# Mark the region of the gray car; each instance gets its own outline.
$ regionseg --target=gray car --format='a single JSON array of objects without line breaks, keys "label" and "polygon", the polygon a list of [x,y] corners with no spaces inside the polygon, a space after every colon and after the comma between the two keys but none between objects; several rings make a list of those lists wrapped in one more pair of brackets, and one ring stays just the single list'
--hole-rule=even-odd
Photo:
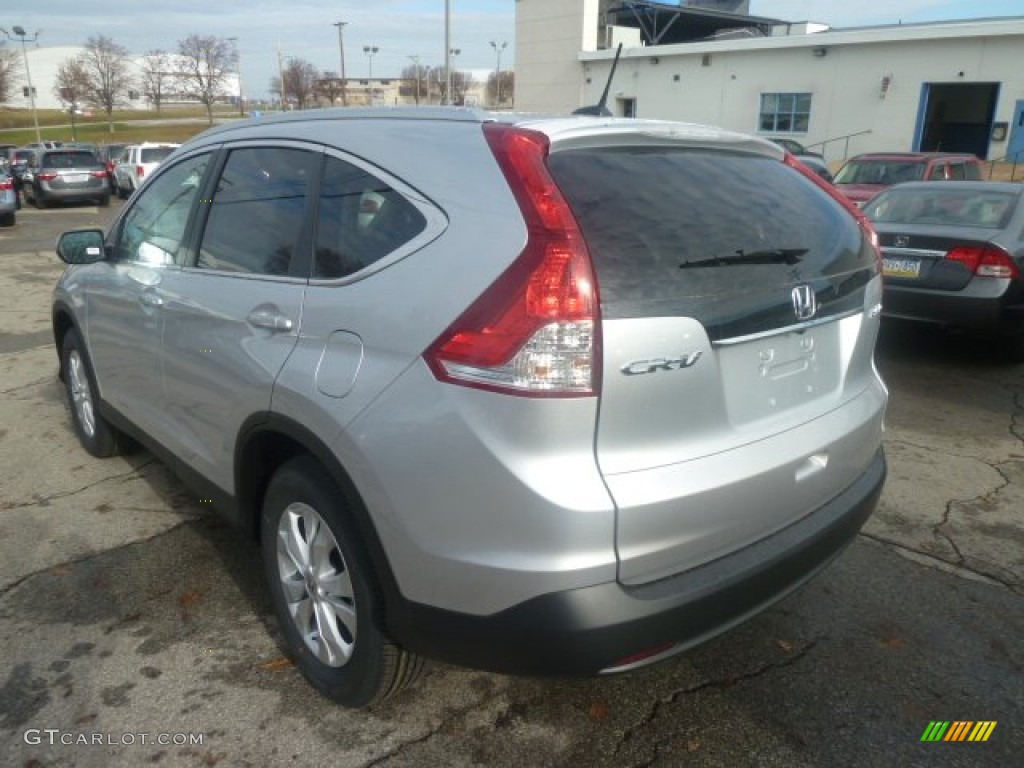
[{"label": "gray car", "polygon": [[93,201],[101,206],[109,205],[110,197],[109,183],[106,168],[90,150],[67,146],[54,149],[35,149],[28,159],[27,166],[22,176],[23,192],[26,203],[30,202],[40,209],[56,202],[72,202]]},{"label": "gray car", "polygon": [[444,109],[299,112],[215,128],[177,149],[125,207],[108,231],[65,232],[57,251],[70,265],[53,294],[53,328],[75,431],[88,452],[115,455],[131,436],[165,459],[190,485],[261,541],[272,598],[289,652],[314,686],[347,706],[378,701],[416,677],[425,656],[511,673],[569,675],[623,672],[669,657],[765,609],[825,566],[853,538],[876,504],[886,471],[881,443],[886,391],[873,363],[882,291],[878,252],[867,224],[810,172],[765,140],[679,123],[583,117],[549,119]]},{"label": "gray car", "polygon": [[1024,195],[1020,184],[982,181],[916,182],[897,185],[873,198],[863,209],[877,230],[883,251],[885,283],[884,304],[886,315],[935,325],[981,332],[997,340],[998,354],[1014,362],[1024,362]]}]

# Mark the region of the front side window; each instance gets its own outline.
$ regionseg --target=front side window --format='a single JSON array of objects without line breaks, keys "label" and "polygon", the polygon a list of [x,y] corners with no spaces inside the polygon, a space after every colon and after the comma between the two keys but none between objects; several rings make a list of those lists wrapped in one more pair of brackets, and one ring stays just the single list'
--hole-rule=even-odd
[{"label": "front side window", "polygon": [[140,193],[123,219],[114,247],[115,257],[120,260],[141,262],[154,265],[183,264],[187,255],[183,246],[188,218],[198,195],[209,159],[209,154],[201,154],[176,164],[154,179],[144,191]]},{"label": "front side window", "polygon": [[807,133],[809,128],[812,94],[808,93],[766,93],[761,95],[761,100],[759,116],[759,130],[763,132],[784,133]]},{"label": "front side window", "polygon": [[238,149],[231,152],[217,185],[201,244],[197,267],[213,270],[279,276],[287,275],[301,239],[311,176],[322,155],[308,151],[288,148],[260,147]]},{"label": "front side window", "polygon": [[420,211],[386,183],[355,166],[333,157],[327,157],[319,203],[314,269],[314,276],[323,279],[340,278],[356,272],[374,263],[413,239],[423,231],[427,222]]}]

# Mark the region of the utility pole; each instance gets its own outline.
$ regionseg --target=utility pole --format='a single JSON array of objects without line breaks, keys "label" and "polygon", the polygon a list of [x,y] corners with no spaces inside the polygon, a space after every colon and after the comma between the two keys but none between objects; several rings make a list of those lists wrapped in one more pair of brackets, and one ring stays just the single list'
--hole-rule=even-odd
[{"label": "utility pole", "polygon": [[239,112],[240,116],[244,116],[245,112],[244,107],[244,100],[242,88],[241,59],[240,50],[237,37],[230,37],[226,39],[232,43],[236,60],[239,107]]},{"label": "utility pole", "polygon": [[279,75],[281,109],[283,113],[285,110],[285,100],[286,92],[283,68],[282,56],[280,42],[278,42],[277,53]]},{"label": "utility pole", "polygon": [[340,60],[341,93],[343,106],[347,106],[347,89],[346,70],[344,49],[343,36],[343,29],[348,23],[339,21],[332,24],[338,28],[338,35]]}]

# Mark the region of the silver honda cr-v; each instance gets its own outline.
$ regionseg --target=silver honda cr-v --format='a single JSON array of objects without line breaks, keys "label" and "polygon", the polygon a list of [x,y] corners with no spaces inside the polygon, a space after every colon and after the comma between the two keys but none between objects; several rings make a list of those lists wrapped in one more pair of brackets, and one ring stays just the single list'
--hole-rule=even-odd
[{"label": "silver honda cr-v", "polygon": [[212,129],[178,149],[133,197],[109,229],[66,232],[57,251],[70,265],[55,290],[52,323],[75,430],[89,453],[109,457],[134,437],[170,464],[187,483],[260,538],[272,595],[289,650],[310,682],[341,703],[358,707],[381,699],[416,677],[425,655],[485,669],[530,674],[594,674],[632,669],[670,656],[749,617],[798,586],[843,549],[873,510],[886,473],[881,444],[886,391],[872,362],[882,294],[875,238],[865,222],[796,161],[768,141],[682,123],[583,117],[544,119],[441,109],[300,112]]}]

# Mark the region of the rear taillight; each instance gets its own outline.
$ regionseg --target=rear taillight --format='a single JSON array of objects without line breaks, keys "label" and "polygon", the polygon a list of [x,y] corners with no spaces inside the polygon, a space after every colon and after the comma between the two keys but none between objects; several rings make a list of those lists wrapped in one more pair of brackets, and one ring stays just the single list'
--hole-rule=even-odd
[{"label": "rear taillight", "polygon": [[140,179],[144,177],[145,171],[145,167],[142,165],[136,165],[136,176]]},{"label": "rear taillight", "polygon": [[106,170],[102,170],[100,171],[91,171],[89,176],[96,178],[106,178],[108,174]]},{"label": "rear taillight", "polygon": [[845,196],[833,185],[823,179],[817,174],[802,163],[790,153],[786,152],[784,160],[785,164],[794,168],[822,189],[854,216],[868,240],[874,252],[877,270],[881,273],[882,265],[882,257],[878,237],[873,227],[858,205]]},{"label": "rear taillight", "polygon": [[1000,248],[992,246],[964,246],[953,249],[946,254],[946,259],[962,263],[974,274],[981,277],[1010,278],[1017,278],[1020,274],[1020,270],[1008,253]]},{"label": "rear taillight", "polygon": [[55,172],[45,172],[36,174],[36,179],[43,181],[51,181],[57,178],[58,174]]},{"label": "rear taillight", "polygon": [[13,181],[10,179],[0,180],[0,190],[9,190],[13,189]]},{"label": "rear taillight", "polygon": [[540,397],[574,397],[596,395],[598,388],[600,354],[597,287],[589,253],[573,214],[545,166],[550,142],[544,134],[506,125],[486,124],[482,130],[518,203],[527,226],[528,240],[517,260],[425,351],[425,359],[438,379],[456,384],[520,395]]}]

